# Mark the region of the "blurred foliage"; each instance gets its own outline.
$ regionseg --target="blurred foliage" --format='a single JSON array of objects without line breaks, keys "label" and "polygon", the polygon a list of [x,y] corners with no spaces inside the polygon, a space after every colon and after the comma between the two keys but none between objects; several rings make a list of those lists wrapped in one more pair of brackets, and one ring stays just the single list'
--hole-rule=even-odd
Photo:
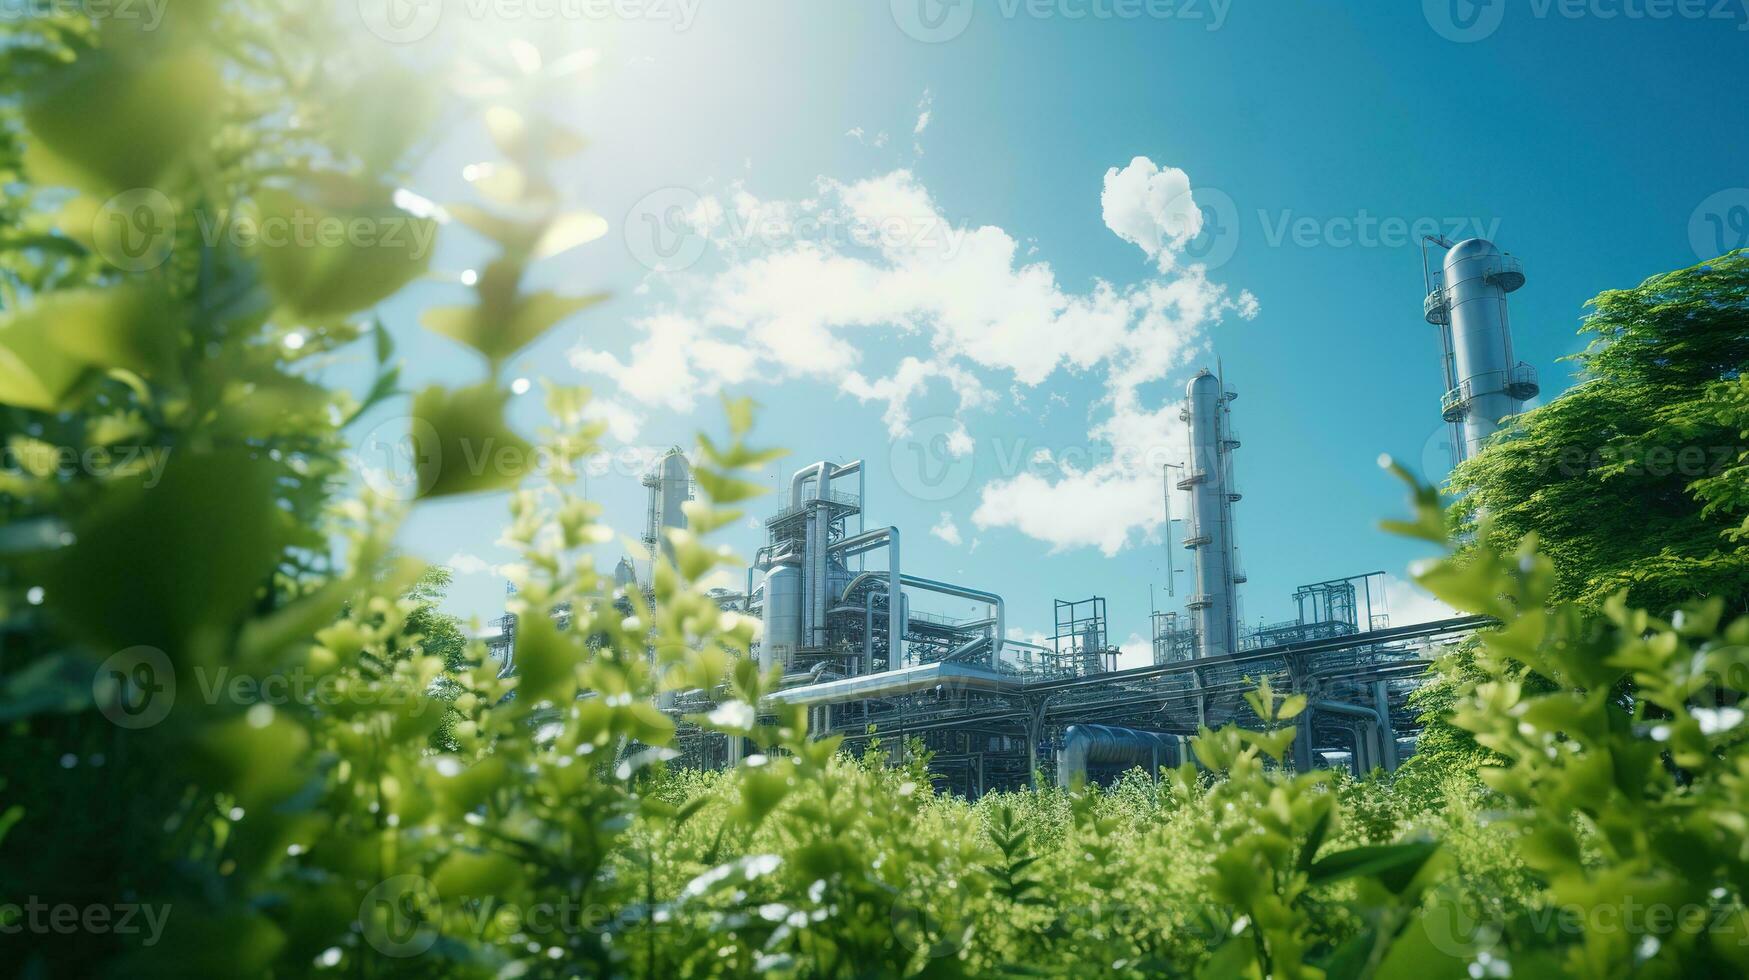
[{"label": "blurred foliage", "polygon": [[[437,88],[329,29],[317,4],[180,2],[156,32],[56,12],[10,25],[0,163],[21,190],[0,206],[0,434],[7,440],[0,590],[0,961],[19,976],[1037,976],[1366,977],[1739,975],[1745,971],[1749,760],[1739,704],[1749,628],[1716,596],[1663,620],[1610,597],[1599,611],[1564,600],[1554,562],[1482,517],[1474,546],[1418,576],[1442,600],[1502,621],[1472,652],[1471,680],[1449,689],[1452,718],[1492,754],[1484,791],[1453,781],[1417,791],[1287,767],[1302,697],[1258,688],[1249,701],[1263,728],[1199,732],[1190,764],[1105,788],[994,794],[974,803],[935,794],[918,745],[848,757],[836,738],[810,738],[804,708],[767,706],[772,684],[749,655],[757,623],[718,607],[705,585],[737,560],[711,540],[760,489],[751,474],[778,454],[751,445],[752,403],[725,401],[726,432],[700,438],[688,530],[670,531],[647,588],[616,592],[594,549],[614,537],[575,479],[600,434],[583,391],[548,385],[544,428],[521,435],[506,422],[505,360],[599,297],[529,289],[530,266],[599,236],[606,224],[563,203],[548,166],[583,145],[522,97],[553,79],[530,42],[484,99],[439,100]],[[429,257],[377,239],[254,241],[202,234],[202,223],[293,215],[479,234],[498,246],[468,305],[428,311],[424,326],[481,354],[478,383],[405,392],[374,305],[425,274]],[[436,608],[445,582],[389,547],[404,510],[434,496],[507,490],[518,637],[512,673]],[[445,112],[475,112],[502,155],[474,201],[435,209],[401,187]],[[347,440],[368,410],[390,413],[408,468],[359,487]],[[672,768],[682,730],[743,738],[752,755],[719,774]],[[322,364],[365,348],[378,369],[362,396],[323,383]],[[1415,487],[1416,514],[1398,529],[1451,546],[1436,492]],[[162,910],[162,929],[91,928],[87,911]],[[708,692],[712,711],[681,717],[660,707],[675,690]],[[1737,508],[1727,482],[1694,490],[1727,517]],[[74,908],[82,926],[42,926],[42,909]],[[1743,404],[1728,386],[1705,397],[1725,417]],[[470,463],[486,445],[510,450],[510,466]]]}]

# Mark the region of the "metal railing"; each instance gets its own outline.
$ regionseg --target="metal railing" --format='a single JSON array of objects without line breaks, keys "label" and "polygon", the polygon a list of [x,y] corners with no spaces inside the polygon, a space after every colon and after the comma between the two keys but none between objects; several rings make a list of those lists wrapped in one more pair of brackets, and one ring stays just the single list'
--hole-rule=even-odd
[{"label": "metal railing", "polygon": [[1427,293],[1424,299],[1424,316],[1427,322],[1434,325],[1444,325],[1450,322],[1450,306],[1443,285],[1435,285],[1433,289]]},{"label": "metal railing", "polygon": [[1508,370],[1507,391],[1514,399],[1522,401],[1535,397],[1540,391],[1536,372],[1533,366],[1525,362],[1520,362]]},{"label": "metal railing", "polygon": [[1466,380],[1448,391],[1441,398],[1442,417],[1448,422],[1456,422],[1461,420],[1467,413],[1469,403],[1472,397],[1471,383]]},{"label": "metal railing", "polygon": [[1515,291],[1525,283],[1525,276],[1521,260],[1509,254],[1501,254],[1496,265],[1490,268],[1485,275],[1485,279],[1497,285],[1505,292]]},{"label": "metal railing", "polygon": [[855,494],[832,491],[828,493],[804,500],[801,504],[793,505],[784,508],[767,519],[766,524],[772,524],[808,510],[818,502],[854,509],[860,507],[860,498]]}]

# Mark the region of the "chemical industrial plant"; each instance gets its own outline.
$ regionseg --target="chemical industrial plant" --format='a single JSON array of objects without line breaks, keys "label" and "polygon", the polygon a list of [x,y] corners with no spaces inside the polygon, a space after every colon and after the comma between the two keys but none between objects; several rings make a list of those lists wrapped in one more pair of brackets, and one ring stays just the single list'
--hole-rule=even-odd
[{"label": "chemical industrial plant", "polygon": [[[902,529],[881,524],[866,491],[865,462],[815,462],[795,470],[779,508],[763,520],[767,541],[755,554],[742,592],[718,592],[722,606],[760,618],[764,631],[754,650],[761,668],[781,670],[782,685],[761,708],[804,706],[816,735],[839,734],[853,752],[877,737],[889,750],[915,738],[929,749],[941,788],[970,796],[1029,785],[1036,771],[1065,785],[1080,778],[1102,781],[1137,765],[1151,772],[1187,760],[1187,739],[1202,726],[1258,723],[1243,696],[1266,676],[1277,690],[1304,693],[1310,706],[1297,720],[1294,766],[1393,770],[1416,749],[1419,713],[1406,702],[1440,649],[1488,623],[1479,616],[1395,626],[1383,602],[1384,573],[1342,574],[1301,586],[1290,597],[1295,619],[1246,629],[1238,616],[1240,589],[1248,581],[1237,559],[1236,530],[1243,525],[1232,422],[1236,393],[1218,373],[1204,369],[1189,381],[1180,413],[1190,432],[1182,461],[1161,472],[1169,552],[1187,550],[1192,592],[1179,597],[1170,565],[1165,593],[1184,608],[1151,611],[1152,665],[1119,670],[1106,597],[1067,593],[1053,603],[1051,634],[1038,644],[1011,638],[1000,584],[942,581],[905,562]],[[1489,241],[1424,240],[1425,320],[1438,334],[1445,388],[1437,404],[1451,431],[1452,463],[1466,459],[1538,390],[1534,369],[1514,358],[1506,298],[1526,282],[1521,263]],[[658,554],[666,528],[686,526],[682,504],[694,494],[687,458],[675,448],[643,480],[650,493],[645,545]],[[734,764],[750,749],[736,739],[682,725],[680,764],[709,768]],[[911,600],[927,593],[971,602],[984,613],[963,620],[918,611]],[[714,691],[679,692],[663,705],[678,718],[712,710]],[[515,619],[507,615],[489,642],[506,671],[514,670]],[[1182,537],[1173,544],[1170,485],[1189,495]],[[616,578],[622,588],[638,588],[633,564],[622,560]]]}]

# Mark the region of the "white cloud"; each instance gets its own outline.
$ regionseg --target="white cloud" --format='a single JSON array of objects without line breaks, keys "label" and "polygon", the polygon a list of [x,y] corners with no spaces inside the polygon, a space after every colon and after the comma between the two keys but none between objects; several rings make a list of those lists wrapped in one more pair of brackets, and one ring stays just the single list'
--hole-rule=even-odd
[{"label": "white cloud", "polygon": [[[958,394],[960,410],[964,412],[992,403],[994,397],[973,372],[949,363],[922,360],[908,356],[901,360],[893,375],[871,381],[856,371],[849,372],[840,383],[840,389],[864,402],[879,401],[887,403],[883,419],[893,437],[903,436],[909,429],[911,400],[922,394],[931,379],[945,380]],[[963,424],[954,436],[964,436]],[[955,445],[966,445],[956,438]]]},{"label": "white cloud", "polygon": [[986,487],[971,520],[980,528],[1009,527],[1052,546],[1053,551],[1082,546],[1097,546],[1105,555],[1114,555],[1128,543],[1134,528],[1154,529],[1162,520],[1162,506],[1157,482],[1102,471],[1072,473],[1053,482],[1030,472]]},{"label": "white cloud", "polygon": [[476,555],[470,553],[458,552],[442,563],[458,576],[488,574],[497,577],[503,577],[503,566],[495,565]]},{"label": "white cloud", "polygon": [[1137,245],[1166,272],[1173,267],[1177,252],[1201,231],[1203,216],[1193,197],[1186,172],[1173,167],[1158,167],[1147,157],[1137,156],[1124,169],[1110,168],[1105,176],[1101,202],[1105,224],[1118,236]]},{"label": "white cloud", "polygon": [[931,92],[926,88],[917,106],[918,113],[913,130],[913,153],[920,158],[924,153],[921,137],[931,122],[933,98]]},{"label": "white cloud", "polygon": [[951,512],[942,511],[938,521],[930,530],[930,534],[942,540],[952,546],[959,547],[962,543],[961,533],[955,522]]},{"label": "white cloud", "polygon": [[[1201,222],[1184,172],[1139,158],[1106,174],[1101,200],[1108,226],[1156,259],[1162,274],[1127,287],[1096,279],[1081,291],[1062,285],[1052,267],[1000,227],[955,225],[912,171],[902,169],[852,182],[821,178],[808,198],[763,202],[735,185],[726,204],[710,202],[693,209],[710,228],[721,261],[675,279],[681,309],[662,310],[632,322],[639,335],[624,355],[580,347],[570,357],[579,370],[609,376],[627,401],[674,411],[690,411],[699,397],[750,379],[813,379],[865,403],[879,404],[890,434],[907,433],[916,401],[935,389],[954,390],[959,402],[949,450],[969,455],[978,444],[967,418],[1000,407],[997,392],[1007,389],[1020,410],[1028,392],[1063,374],[1092,375],[1100,386],[1087,436],[1093,462],[1024,473],[986,485],[971,520],[980,529],[1007,526],[1060,549],[1092,545],[1109,555],[1156,534],[1162,519],[1161,466],[1181,459],[1186,441],[1175,394],[1161,402],[1148,385],[1186,373],[1206,347],[1206,330],[1230,314],[1254,318],[1259,304],[1248,291],[1234,297],[1199,265],[1176,267],[1172,253],[1196,234]],[[904,351],[886,377],[863,369],[865,350]],[[1064,397],[1047,388],[1046,410]],[[752,225],[777,233],[746,234]]]},{"label": "white cloud", "polygon": [[583,417],[588,420],[606,422],[607,434],[616,441],[630,443],[636,439],[641,429],[642,418],[618,400],[610,398],[594,397],[584,408]]},{"label": "white cloud", "polygon": [[888,140],[888,134],[884,131],[880,131],[872,138],[865,138],[865,132],[862,127],[854,127],[844,134],[862,145],[878,148],[884,147]]},{"label": "white cloud", "polygon": [[1129,636],[1119,647],[1120,652],[1117,665],[1120,670],[1149,666],[1153,664],[1153,649],[1151,640],[1139,633],[1132,632]]},{"label": "white cloud", "polygon": [[1392,626],[1402,626],[1453,618],[1460,614],[1413,582],[1387,574],[1385,586],[1385,598]]}]

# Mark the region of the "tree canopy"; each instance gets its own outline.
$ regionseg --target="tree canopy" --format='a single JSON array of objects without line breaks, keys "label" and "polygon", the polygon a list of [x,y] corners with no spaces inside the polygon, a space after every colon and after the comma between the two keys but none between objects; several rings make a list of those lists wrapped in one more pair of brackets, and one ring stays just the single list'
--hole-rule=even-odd
[{"label": "tree canopy", "polygon": [[1587,348],[1569,359],[1579,364],[1578,385],[1556,399],[1513,418],[1487,450],[1464,463],[1451,476],[1458,518],[1472,529],[1483,511],[1492,517],[1487,544],[1502,549],[1533,533],[1557,568],[1556,596],[1596,606],[1625,587],[1633,604],[1662,611],[1696,598],[1720,597],[1732,611],[1744,611],[1749,589],[1749,436],[1749,383],[1742,375],[1749,351],[1749,250],[1740,250],[1705,263],[1652,277],[1633,289],[1608,290],[1592,300],[1580,332],[1592,338]]}]

